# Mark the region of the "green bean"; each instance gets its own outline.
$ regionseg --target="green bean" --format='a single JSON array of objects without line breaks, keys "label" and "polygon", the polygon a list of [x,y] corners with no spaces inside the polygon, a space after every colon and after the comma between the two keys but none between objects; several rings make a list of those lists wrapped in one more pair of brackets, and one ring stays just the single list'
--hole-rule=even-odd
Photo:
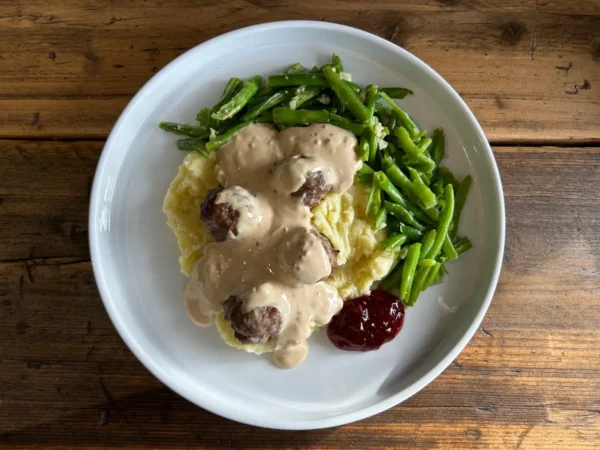
[{"label": "green bean", "polygon": [[[261,96],[259,97],[256,95],[251,98],[247,104],[244,109],[247,111],[249,111],[254,108],[258,105],[263,103],[264,102],[269,99],[272,94],[265,96]],[[274,90],[275,92],[274,93],[278,91],[279,90]]]},{"label": "green bean", "polygon": [[422,231],[416,228],[406,225],[402,223],[399,223],[398,229],[398,233],[399,232],[406,235],[409,240],[414,241],[420,241],[423,236],[423,235]]},{"label": "green bean", "polygon": [[296,63],[283,70],[284,75],[285,74],[291,74],[302,73],[306,71],[305,67],[300,63]]},{"label": "green bean", "polygon": [[412,183],[410,180],[394,162],[391,163],[386,171],[387,175],[392,182],[402,190],[404,191],[405,195],[413,195],[412,187]]},{"label": "green bean", "polygon": [[412,139],[415,144],[419,142],[426,134],[427,133],[426,130],[422,130],[414,136],[412,136]]},{"label": "green bean", "polygon": [[428,209],[424,210],[425,215],[431,220],[429,221],[425,220],[426,223],[435,224],[439,223],[439,211],[437,207],[435,207]]},{"label": "green bean", "polygon": [[438,128],[433,131],[432,137],[431,156],[437,167],[440,164],[445,155],[445,137],[444,132],[442,128]]},{"label": "green bean", "polygon": [[432,190],[438,199],[442,196],[443,196],[444,186],[443,180],[435,176],[434,175],[434,179],[435,181],[433,183]]},{"label": "green bean", "polygon": [[391,98],[383,91],[379,93],[380,97],[384,99],[391,107],[394,112],[398,115],[398,119],[401,124],[405,128],[409,131],[411,137],[415,137],[419,133],[419,129],[406,112],[405,112],[397,105],[395,101]]},{"label": "green bean", "polygon": [[204,108],[197,114],[196,118],[196,122],[197,120],[202,128],[203,127],[208,128],[210,123],[210,116],[211,112],[210,108]]},{"label": "green bean", "polygon": [[290,99],[289,106],[292,109],[297,109],[304,105],[306,105],[308,101],[314,98],[322,92],[322,87],[300,86],[295,93],[295,95]]},{"label": "green bean", "polygon": [[388,152],[387,156],[391,157],[390,155],[397,153],[399,151],[396,145],[392,142],[386,139],[386,141],[388,144],[387,148]]},{"label": "green bean", "polygon": [[398,117],[396,113],[393,111],[392,111],[389,117],[389,120],[387,126],[391,133],[393,134],[395,129],[396,129],[398,121]]},{"label": "green bean", "polygon": [[368,109],[361,101],[353,90],[341,79],[339,74],[330,66],[323,67],[323,73],[331,87],[342,104],[346,106],[356,119],[361,122],[367,122],[371,116]]},{"label": "green bean", "polygon": [[388,212],[393,214],[402,222],[415,228],[422,231],[425,227],[420,223],[416,219],[412,213],[407,210],[404,206],[392,203],[385,201],[384,205]]},{"label": "green bean", "polygon": [[412,181],[411,185],[412,191],[418,199],[425,210],[435,207],[437,204],[437,200],[435,195],[423,182],[421,178],[415,169],[409,167],[408,170]]},{"label": "green bean", "polygon": [[159,126],[162,130],[173,133],[179,135],[183,135],[191,137],[201,137],[205,138],[208,137],[208,129],[204,127],[198,127],[191,125],[187,124],[183,124],[172,122],[160,122]]},{"label": "green bean", "polygon": [[370,142],[369,144],[370,131],[366,129],[361,134],[360,138],[359,149],[359,158],[363,161],[368,161],[370,153]]},{"label": "green bean", "polygon": [[[439,221],[431,218],[419,207],[414,204],[409,202],[407,206],[408,211],[412,213],[417,220],[423,224],[436,228]],[[426,210],[429,211],[431,210]]]},{"label": "green bean", "polygon": [[302,124],[319,123],[325,123],[329,122],[330,118],[329,112],[325,110],[294,110],[289,108],[277,107],[273,111],[273,119],[276,124],[287,126],[293,126]]},{"label": "green bean", "polygon": [[364,185],[370,186],[372,183],[373,178],[373,174],[363,174],[357,173],[356,176],[359,182]]},{"label": "green bean", "polygon": [[202,138],[189,138],[187,139],[182,139],[178,140],[176,144],[178,149],[181,151],[185,151],[189,152],[193,151],[201,154],[204,158],[208,158],[210,156],[206,150],[206,141]]},{"label": "green bean", "polygon": [[245,127],[251,123],[249,122],[241,122],[228,130],[224,133],[217,136],[214,140],[210,141],[206,144],[206,149],[211,152],[217,150],[228,142],[240,131]]},{"label": "green bean", "polygon": [[365,125],[358,123],[349,121],[349,120],[341,116],[334,114],[330,114],[331,121],[329,122],[333,125],[337,126],[346,130],[358,136],[362,134],[365,129]]},{"label": "green bean", "polygon": [[232,77],[234,78],[229,79],[224,89],[221,97],[217,103],[211,108],[211,114],[217,112],[220,108],[231,100],[237,92],[241,89],[243,85],[243,81],[236,77]]},{"label": "green bean", "polygon": [[387,167],[386,174],[393,184],[400,188],[406,196],[414,195],[413,190],[413,185],[410,180],[393,161],[387,160],[383,167]]},{"label": "green bean", "polygon": [[417,146],[421,152],[425,152],[428,150],[432,143],[432,139],[430,138],[423,138],[425,139],[421,139],[418,143]]},{"label": "green bean", "polygon": [[[341,102],[334,92],[331,97],[331,102],[332,108],[334,108],[339,115],[341,115],[346,116],[347,114],[346,108]],[[353,116],[352,118],[354,120],[355,120]]]},{"label": "green bean", "polygon": [[432,176],[434,174],[430,173],[422,172],[418,172],[418,174],[421,179],[426,186],[430,188]]},{"label": "green bean", "polygon": [[468,174],[459,184],[456,193],[455,205],[455,209],[453,221],[453,227],[451,231],[451,236],[455,237],[457,233],[461,214],[472,183],[472,177]]},{"label": "green bean", "polygon": [[408,252],[404,261],[399,294],[399,298],[404,301],[408,300],[419,258],[421,246],[421,243],[414,243],[408,247]]},{"label": "green bean", "polygon": [[385,116],[390,117],[393,112],[394,111],[390,108],[389,108],[378,102],[375,105],[375,113],[381,116]]},{"label": "green bean", "polygon": [[433,226],[436,226],[436,220],[432,219],[422,212],[415,206],[411,202],[415,199],[418,201],[413,189],[413,185],[406,175],[399,169],[399,167],[388,159],[384,158],[383,163],[384,168],[387,167],[386,174],[392,183],[399,188],[408,200],[408,204],[404,205],[409,212],[415,216],[415,218],[421,222],[427,223]]},{"label": "green bean", "polygon": [[407,303],[408,306],[413,306],[416,302],[420,293],[423,291],[423,286],[426,279],[430,271],[430,267],[417,267],[416,271],[412,285]]},{"label": "green bean", "polygon": [[443,182],[444,187],[448,184],[452,184],[453,188],[456,190],[458,189],[459,183],[455,178],[452,173],[448,168],[444,167],[439,167],[437,171],[437,177],[441,179]]},{"label": "green bean", "polygon": [[328,82],[324,75],[319,73],[307,73],[303,74],[296,74],[276,75],[268,77],[267,87],[277,87],[300,86],[309,86],[328,87]]},{"label": "green bean", "polygon": [[381,189],[378,183],[374,177],[373,179],[366,208],[366,213],[367,217],[375,218],[377,215],[381,207]]},{"label": "green bean", "polygon": [[408,248],[407,247],[403,247],[398,254],[398,259],[400,260],[404,260],[406,257],[408,252]]},{"label": "green bean", "polygon": [[[436,264],[436,260],[432,259],[422,259],[424,260],[420,260],[418,264],[419,267],[432,267]],[[421,252],[422,254],[422,251]]]},{"label": "green bean", "polygon": [[462,238],[456,241],[454,247],[458,255],[459,255],[467,251],[471,248],[472,248],[472,245],[469,239],[465,237]]},{"label": "green bean", "polygon": [[382,228],[386,222],[387,216],[387,210],[384,208],[380,208],[380,209],[375,219],[375,221],[372,227],[373,230],[378,230]]},{"label": "green bean", "polygon": [[332,61],[331,66],[336,69],[337,72],[340,73],[344,71],[344,69],[340,58],[336,54],[332,54]]},{"label": "green bean", "polygon": [[358,95],[361,90],[361,87],[357,84],[353,82],[345,80],[345,84],[347,84],[354,92],[354,93]]},{"label": "green bean", "polygon": [[407,236],[400,234],[390,236],[383,241],[382,241],[380,245],[381,250],[388,251],[394,251],[400,248],[407,240]]},{"label": "green bean", "polygon": [[378,98],[378,88],[376,85],[372,85],[368,88],[365,101],[370,117],[373,117],[374,112],[375,108],[375,103],[377,102]]},{"label": "green bean", "polygon": [[257,92],[262,82],[262,77],[257,75],[249,79],[247,83],[242,88],[242,89],[233,96],[230,101],[221,106],[218,111],[211,114],[211,118],[222,121],[231,118],[240,111]]},{"label": "green bean", "polygon": [[438,255],[447,236],[454,213],[454,191],[452,185],[448,184],[445,189],[444,193],[444,197],[446,204],[441,214],[434,243],[427,256],[428,258],[435,259]]},{"label": "green bean", "polygon": [[255,123],[269,123],[273,122],[273,116],[271,111],[266,111],[254,120]]},{"label": "green bean", "polygon": [[240,117],[242,121],[249,121],[254,119],[262,114],[262,113],[271,109],[289,97],[289,93],[286,89],[273,94],[264,101],[253,108]]},{"label": "green bean", "polygon": [[381,163],[382,169],[386,171],[388,170],[395,165],[393,158],[389,154],[383,156],[381,159]]},{"label": "green bean", "polygon": [[[322,103],[315,97],[314,97],[301,104],[301,108],[297,106],[296,107],[295,109],[322,110],[326,110],[329,112],[338,112],[335,110],[336,109]],[[293,109],[295,108],[290,108]]]},{"label": "green bean", "polygon": [[449,235],[447,235],[443,242],[442,247],[443,254],[449,259],[447,260],[453,260],[457,259],[458,255],[458,254],[454,247],[452,243]]},{"label": "green bean", "polygon": [[404,151],[407,155],[414,159],[415,159],[424,152],[413,142],[408,130],[405,127],[401,126],[396,128],[395,135],[398,139],[400,145]]},{"label": "green bean", "polygon": [[434,281],[436,279],[442,265],[441,263],[437,262],[436,262],[434,266],[432,266],[423,284],[423,286],[422,290],[426,290]]},{"label": "green bean", "polygon": [[406,166],[410,166],[420,171],[424,172],[429,173],[434,171],[436,166],[432,159],[428,156],[427,152],[419,154],[415,159],[405,154],[403,162]]},{"label": "green bean", "polygon": [[369,163],[374,164],[377,156],[377,152],[379,144],[379,139],[377,135],[377,134],[373,128],[373,126],[372,126],[368,129],[369,131],[369,147],[370,151],[369,158]]},{"label": "green bean", "polygon": [[375,172],[370,166],[365,163],[364,162],[358,170],[357,169],[357,174],[371,175],[372,177]]},{"label": "green bean", "polygon": [[[399,261],[396,265],[380,283],[378,287],[387,291],[391,291],[400,285],[402,276],[403,262]],[[400,255],[398,255],[398,260],[400,260]],[[400,251],[406,250],[406,247]]]},{"label": "green bean", "polygon": [[406,207],[407,201],[403,194],[395,187],[384,173],[378,170],[374,175],[379,183],[381,188],[390,198],[393,202],[402,205]]},{"label": "green bean", "polygon": [[420,261],[427,259],[427,256],[432,247],[436,237],[437,231],[434,229],[428,232],[425,236],[422,241],[422,247],[420,257]]},{"label": "green bean", "polygon": [[253,102],[258,98],[262,98],[263,100],[270,96],[279,90],[278,89],[278,88],[269,87],[265,86],[261,86],[258,90],[254,97],[251,99],[249,103]]},{"label": "green bean", "polygon": [[391,98],[394,99],[402,99],[408,95],[412,95],[413,91],[409,89],[396,87],[390,87],[386,88],[381,88],[382,93],[383,92]]},{"label": "green bean", "polygon": [[388,213],[387,217],[386,222],[387,235],[389,236],[401,233],[400,228],[402,224],[392,215]]}]

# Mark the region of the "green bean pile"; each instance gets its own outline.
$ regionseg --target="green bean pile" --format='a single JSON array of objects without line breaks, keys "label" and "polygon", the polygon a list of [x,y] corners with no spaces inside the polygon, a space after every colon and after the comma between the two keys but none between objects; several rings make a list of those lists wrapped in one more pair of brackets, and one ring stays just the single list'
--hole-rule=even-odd
[{"label": "green bean pile", "polygon": [[445,264],[471,248],[469,238],[457,236],[460,215],[472,182],[470,175],[458,182],[447,168],[439,166],[445,155],[445,138],[443,130],[438,128],[428,137],[394,101],[414,93],[406,88],[380,88],[375,85],[361,86],[351,81],[338,56],[334,55],[330,64],[308,70],[299,63],[293,64],[281,74],[268,77],[266,86],[262,86],[262,78],[256,75],[245,82],[234,77],[227,82],[220,100],[211,108],[203,108],[196,116],[197,125],[162,122],[159,128],[186,137],[177,141],[177,149],[184,151],[194,151],[205,157],[217,150],[250,123],[269,123],[280,129],[317,123],[329,123],[347,130],[356,135],[359,141],[359,155],[363,163],[356,176],[360,183],[371,186],[365,215],[373,219],[373,229],[386,229],[387,237],[381,244],[381,250],[395,253],[397,262],[391,272],[381,281],[379,288],[398,293],[399,298],[408,306],[414,305],[420,293],[433,284],[440,282],[446,273]]}]

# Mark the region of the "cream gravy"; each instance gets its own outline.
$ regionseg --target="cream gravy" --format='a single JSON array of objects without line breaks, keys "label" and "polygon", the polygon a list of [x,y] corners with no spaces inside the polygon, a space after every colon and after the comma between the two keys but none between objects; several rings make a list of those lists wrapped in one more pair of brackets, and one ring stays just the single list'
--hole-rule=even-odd
[{"label": "cream gravy", "polygon": [[327,254],[319,238],[312,232],[310,209],[304,205],[301,197],[290,196],[303,185],[307,172],[319,170],[334,192],[343,192],[352,186],[355,172],[360,165],[357,155],[357,141],[354,135],[343,129],[327,124],[316,124],[306,127],[289,128],[280,132],[268,124],[252,124],[242,130],[217,153],[218,163],[225,176],[225,189],[217,197],[216,203],[227,203],[239,213],[236,236],[231,233],[228,240],[207,245],[202,257],[195,265],[185,293],[186,308],[189,316],[197,325],[206,326],[214,322],[216,315],[223,312],[223,303],[233,294],[243,299],[246,311],[262,306],[276,307],[282,316],[282,329],[274,339],[273,362],[281,368],[295,367],[305,359],[308,349],[306,341],[315,327],[327,324],[342,307],[342,302],[336,290],[321,280],[331,274],[331,265]]}]

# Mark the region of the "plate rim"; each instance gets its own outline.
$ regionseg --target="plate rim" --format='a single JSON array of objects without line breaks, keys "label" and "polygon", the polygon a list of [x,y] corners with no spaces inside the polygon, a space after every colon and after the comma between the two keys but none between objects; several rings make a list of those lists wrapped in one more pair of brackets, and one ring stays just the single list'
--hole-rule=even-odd
[{"label": "plate rim", "polygon": [[[497,286],[503,259],[505,240],[505,205],[501,179],[491,147],[477,119],[461,97],[435,70],[411,53],[399,46],[369,32],[352,27],[335,23],[307,20],[284,20],[253,25],[227,32],[196,45],[174,59],[148,80],[125,107],[111,131],[102,150],[94,176],[90,200],[88,223],[88,236],[92,266],[97,287],[106,310],[119,335],[133,354],[151,374],[176,393],[192,403],[210,412],[234,421],[260,427],[285,430],[304,430],[329,428],[354,422],[375,415],[401,403],[414,395],[428,385],[444,371],[468,344],[479,327],[491,303]],[[285,419],[243,416],[239,411],[232,411],[219,405],[197,399],[192,400],[184,388],[178,385],[178,381],[160,367],[138,342],[121,319],[113,300],[99,254],[99,227],[97,219],[101,204],[100,182],[107,165],[108,154],[127,117],[144,95],[161,81],[168,69],[186,57],[202,48],[236,36],[275,29],[298,28],[303,27],[327,31],[346,32],[385,47],[409,59],[423,70],[430,73],[445,89],[457,103],[480,139],[491,164],[493,188],[499,208],[499,234],[498,251],[491,276],[491,281],[486,290],[485,297],[467,330],[451,349],[433,367],[407,387],[372,405],[352,411],[323,418],[295,420],[291,422]]]}]

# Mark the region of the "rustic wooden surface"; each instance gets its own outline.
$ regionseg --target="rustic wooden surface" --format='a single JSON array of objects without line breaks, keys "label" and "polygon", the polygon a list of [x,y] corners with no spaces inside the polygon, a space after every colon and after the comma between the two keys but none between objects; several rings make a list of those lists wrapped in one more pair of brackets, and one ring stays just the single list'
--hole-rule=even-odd
[{"label": "rustic wooden surface", "polygon": [[[237,0],[218,2],[181,0],[131,1],[22,0],[0,2],[0,447],[7,448],[369,448],[502,448],[592,449],[600,446],[600,0],[465,1],[459,0],[390,2]],[[93,280],[87,243],[87,206],[92,177],[105,137],[127,101],[157,70],[188,48],[226,31],[261,22],[297,18],[333,21],[359,27],[400,44],[434,67],[462,94],[481,122],[493,146],[503,180],[506,199],[507,236],[505,260],[498,291],[481,329],[452,366],[428,387],[402,405],[364,421],[334,429],[309,432],[277,432],[236,424],[201,410],[171,392],[147,372],[122,343],[104,311]]]}]

